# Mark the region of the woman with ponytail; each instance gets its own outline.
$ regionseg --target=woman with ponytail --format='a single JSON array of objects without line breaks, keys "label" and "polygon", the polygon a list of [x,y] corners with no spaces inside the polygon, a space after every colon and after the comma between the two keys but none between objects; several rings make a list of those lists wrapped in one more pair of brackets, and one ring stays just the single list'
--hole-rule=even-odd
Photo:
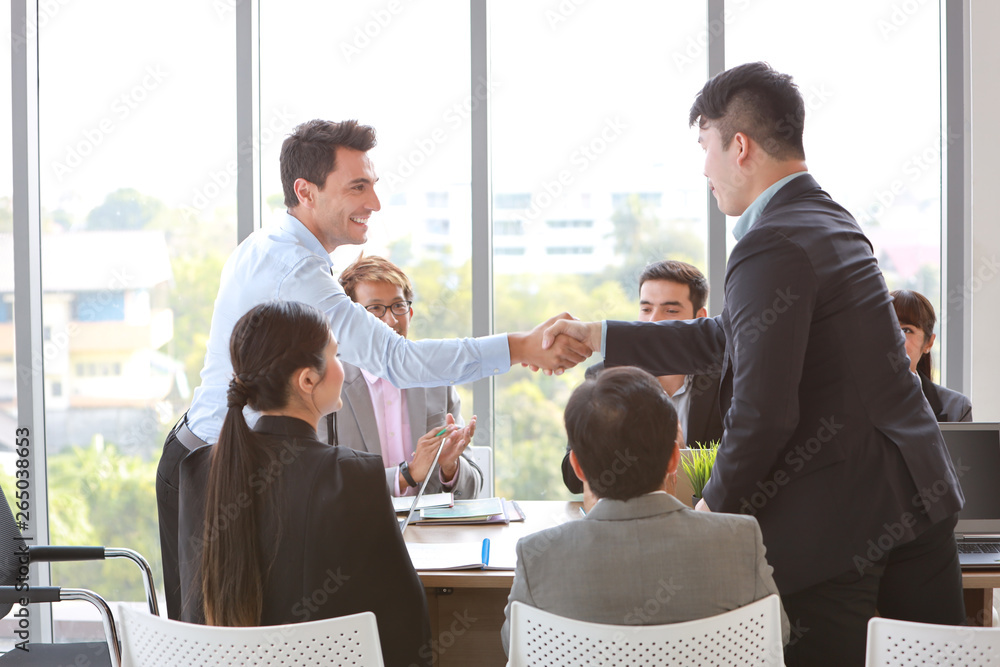
[{"label": "woman with ponytail", "polygon": [[[229,344],[234,375],[227,393],[228,408],[217,444],[194,450],[181,464],[180,509],[182,620],[221,626],[260,626],[309,621],[368,611],[376,614],[385,665],[429,665],[429,625],[425,594],[409,559],[386,490],[381,457],[318,442],[315,429],[321,417],[340,408],[344,371],[337,357],[337,344],[323,315],[313,307],[296,302],[272,301],[253,308],[236,323]],[[245,405],[261,415],[252,430],[244,417]]]},{"label": "woman with ponytail", "polygon": [[909,290],[897,290],[890,293],[893,299],[893,305],[905,339],[905,349],[910,361],[910,371],[919,378],[923,392],[935,415],[938,422],[972,421],[972,408],[970,400],[962,394],[932,382],[931,350],[936,338],[935,332],[936,316],[933,306],[927,298],[918,292]]}]

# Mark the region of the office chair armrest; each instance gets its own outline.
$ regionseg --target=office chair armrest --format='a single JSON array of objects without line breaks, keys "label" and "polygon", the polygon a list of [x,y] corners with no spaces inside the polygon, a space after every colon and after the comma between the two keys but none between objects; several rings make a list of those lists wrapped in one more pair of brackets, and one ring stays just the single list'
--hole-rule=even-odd
[{"label": "office chair armrest", "polygon": [[0,586],[0,604],[19,605],[23,599],[30,603],[47,603],[60,601],[61,597],[61,588],[48,586],[44,587],[40,586],[21,586],[22,590],[18,590],[19,587],[11,586]]},{"label": "office chair armrest", "polygon": [[106,557],[105,548],[101,546],[54,546],[47,545],[43,546],[28,546],[29,558],[31,562],[60,562],[79,561],[102,560]]}]

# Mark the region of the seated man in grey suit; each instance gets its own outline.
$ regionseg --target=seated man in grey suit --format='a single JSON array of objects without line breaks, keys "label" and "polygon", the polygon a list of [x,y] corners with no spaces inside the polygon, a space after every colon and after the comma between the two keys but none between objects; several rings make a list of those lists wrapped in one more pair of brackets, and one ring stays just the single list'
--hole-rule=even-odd
[{"label": "seated man in grey suit", "polygon": [[[689,509],[670,494],[676,483],[679,449],[663,439],[676,432],[676,412],[654,376],[632,366],[608,369],[579,386],[570,397],[564,414],[572,467],[584,482],[587,516],[522,538],[517,545],[517,564],[502,631],[503,648],[509,653],[511,605],[515,600],[568,618],[608,624],[651,625],[693,620],[727,612],[777,592],[757,521],[751,516],[703,513]],[[781,629],[784,643],[790,637],[787,618],[782,610]]]},{"label": "seated man in grey suit", "polygon": [[[689,320],[707,317],[706,305],[709,289],[706,277],[695,267],[682,261],[666,260],[647,265],[639,279],[639,322],[657,322],[667,320]],[[702,447],[713,441],[720,441],[723,433],[722,414],[719,402],[720,367],[712,367],[693,374],[667,375],[656,378],[677,412],[682,435],[681,446]],[[573,493],[581,493],[584,486],[571,467],[568,450],[562,462],[562,472],[565,486]],[[591,379],[605,367],[602,361],[587,368],[586,378]]]},{"label": "seated man in grey suit", "polygon": [[[482,473],[465,451],[475,432],[476,416],[472,417],[467,426],[459,427],[461,403],[454,386],[400,389],[354,365],[344,362],[345,378],[342,394],[343,409],[327,417],[326,425],[330,443],[382,455],[388,488],[394,496],[412,495],[423,481],[442,438],[447,438],[439,460],[439,469],[428,483],[426,493],[452,491],[456,498],[475,498],[483,485]],[[348,296],[405,338],[412,315],[413,289],[407,276],[396,265],[381,257],[363,255],[342,272],[339,280]]]}]

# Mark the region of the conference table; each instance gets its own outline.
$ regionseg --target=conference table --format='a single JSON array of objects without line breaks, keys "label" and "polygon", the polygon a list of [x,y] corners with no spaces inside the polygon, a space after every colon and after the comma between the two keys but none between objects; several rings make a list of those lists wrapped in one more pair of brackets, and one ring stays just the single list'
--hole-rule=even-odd
[{"label": "conference table", "polygon": [[[430,649],[437,667],[477,665],[477,667],[504,666],[506,662],[500,639],[500,629],[504,620],[504,611],[513,579],[513,570],[417,570],[427,595],[431,626],[432,643]],[[491,539],[491,553],[503,557],[510,554],[519,538],[551,527],[582,518],[581,502],[553,501],[517,501],[525,515],[525,522],[513,522],[507,525],[431,526],[416,524],[407,528],[403,538],[408,542],[429,543],[481,542],[485,538]],[[963,584],[968,622],[974,625],[988,626],[992,623],[993,589],[1000,588],[1000,570],[963,572]]]}]

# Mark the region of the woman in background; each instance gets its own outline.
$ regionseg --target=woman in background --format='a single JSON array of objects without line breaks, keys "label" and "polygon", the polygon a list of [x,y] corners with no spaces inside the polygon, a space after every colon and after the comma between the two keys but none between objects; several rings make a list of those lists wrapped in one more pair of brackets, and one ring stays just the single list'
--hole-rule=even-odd
[{"label": "woman in background", "polygon": [[[183,607],[182,620],[220,626],[257,626],[310,621],[368,611],[376,615],[384,662],[392,666],[429,665],[429,623],[425,593],[411,563],[386,490],[381,457],[318,442],[315,429],[321,417],[340,408],[344,371],[337,357],[337,344],[323,315],[313,307],[294,302],[272,301],[253,308],[236,323],[229,345],[234,375],[228,391],[228,409],[217,444],[193,451],[182,463],[180,489],[180,557]],[[249,429],[242,410],[246,404],[261,414],[253,430]]]},{"label": "woman in background", "polygon": [[907,290],[898,290],[890,293],[899,323],[905,336],[905,348],[910,360],[910,370],[918,376],[925,396],[939,422],[972,421],[971,401],[964,395],[934,383],[930,379],[932,375],[930,351],[937,336],[933,333],[936,322],[936,317],[933,307],[927,298],[918,292]]}]

